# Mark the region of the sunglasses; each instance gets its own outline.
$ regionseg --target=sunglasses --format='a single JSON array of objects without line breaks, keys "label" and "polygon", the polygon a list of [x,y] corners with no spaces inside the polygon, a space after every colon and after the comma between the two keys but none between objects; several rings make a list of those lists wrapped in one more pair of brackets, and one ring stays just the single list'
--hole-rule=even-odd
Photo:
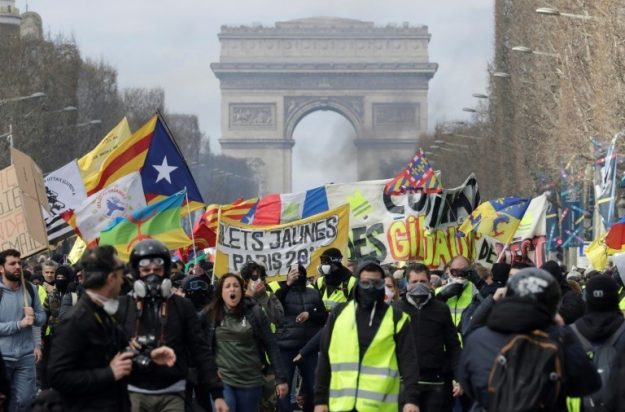
[{"label": "sunglasses", "polygon": [[154,264],[158,266],[164,266],[165,262],[163,258],[157,257],[155,258],[146,258],[139,260],[138,265],[140,267],[146,267],[150,265],[150,264]]},{"label": "sunglasses", "polygon": [[370,288],[374,287],[379,290],[380,290],[384,288],[385,284],[383,279],[378,279],[380,280],[359,280],[358,282],[359,286],[363,289],[370,289]]}]

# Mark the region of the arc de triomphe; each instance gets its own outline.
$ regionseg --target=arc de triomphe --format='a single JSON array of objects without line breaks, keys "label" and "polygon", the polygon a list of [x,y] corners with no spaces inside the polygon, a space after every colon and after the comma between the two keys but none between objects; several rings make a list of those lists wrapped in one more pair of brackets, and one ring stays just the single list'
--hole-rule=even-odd
[{"label": "arc de triomphe", "polygon": [[379,161],[393,159],[401,166],[414,154],[419,134],[427,130],[427,103],[428,83],[437,69],[437,64],[429,62],[428,47],[430,35],[426,26],[415,27],[410,25],[377,27],[371,22],[334,18],[307,18],[276,23],[274,27],[252,26],[222,26],[219,36],[221,47],[220,61],[210,66],[221,84],[221,146],[224,154],[240,158],[257,158],[260,189],[262,193],[291,192],[291,150],[294,144],[293,133],[298,122],[309,113],[319,110],[331,110],[339,113],[350,121],[356,132],[355,147],[359,180],[379,178]]}]

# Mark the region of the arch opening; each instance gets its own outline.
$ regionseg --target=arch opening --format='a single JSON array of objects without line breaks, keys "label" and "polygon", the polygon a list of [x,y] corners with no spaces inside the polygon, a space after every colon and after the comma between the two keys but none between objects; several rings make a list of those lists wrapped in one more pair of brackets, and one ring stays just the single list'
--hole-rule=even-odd
[{"label": "arch opening", "polygon": [[306,114],[299,119],[294,127],[292,137],[295,142],[292,151],[292,179],[291,184],[293,192],[299,192],[332,182],[349,182],[357,180],[357,159],[354,141],[357,137],[357,133],[351,121],[344,115],[333,109],[317,109]]}]

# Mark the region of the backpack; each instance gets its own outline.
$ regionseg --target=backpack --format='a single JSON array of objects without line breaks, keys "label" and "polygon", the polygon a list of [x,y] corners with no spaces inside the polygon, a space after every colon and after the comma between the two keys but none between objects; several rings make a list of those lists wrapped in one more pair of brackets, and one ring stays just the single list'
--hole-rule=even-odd
[{"label": "backpack", "polygon": [[560,395],[563,374],[562,367],[562,357],[559,343],[552,340],[545,331],[536,330],[530,333],[514,335],[500,351],[495,359],[488,379],[489,405],[489,411],[512,412],[549,411],[554,409]]},{"label": "backpack", "polygon": [[583,411],[607,411],[606,405],[612,395],[608,384],[612,370],[614,370],[616,365],[618,353],[614,346],[615,343],[625,330],[625,322],[623,322],[617,330],[600,346],[594,346],[586,337],[581,334],[575,324],[571,325],[571,328],[578,338],[584,349],[594,364],[601,378],[602,385],[600,390],[588,396],[582,397]]}]

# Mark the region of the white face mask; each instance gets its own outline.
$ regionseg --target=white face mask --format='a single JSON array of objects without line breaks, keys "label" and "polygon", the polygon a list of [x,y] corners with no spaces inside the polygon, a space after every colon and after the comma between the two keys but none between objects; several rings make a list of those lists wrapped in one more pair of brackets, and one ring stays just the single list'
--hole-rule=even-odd
[{"label": "white face mask", "polygon": [[118,310],[119,306],[119,300],[117,299],[106,299],[106,300],[103,304],[103,309],[106,313],[110,315],[114,315]]},{"label": "white face mask", "polygon": [[394,295],[393,291],[387,286],[385,286],[385,302],[389,302],[393,300]]},{"label": "white face mask", "polygon": [[331,271],[331,265],[327,264],[324,264],[320,266],[320,270],[323,275],[329,275]]},{"label": "white face mask", "polygon": [[106,313],[110,315],[114,315],[118,311],[119,305],[119,300],[115,298],[107,298],[105,297],[90,291],[87,291],[87,293],[91,298],[93,300],[101,305],[102,305],[103,309]]}]

